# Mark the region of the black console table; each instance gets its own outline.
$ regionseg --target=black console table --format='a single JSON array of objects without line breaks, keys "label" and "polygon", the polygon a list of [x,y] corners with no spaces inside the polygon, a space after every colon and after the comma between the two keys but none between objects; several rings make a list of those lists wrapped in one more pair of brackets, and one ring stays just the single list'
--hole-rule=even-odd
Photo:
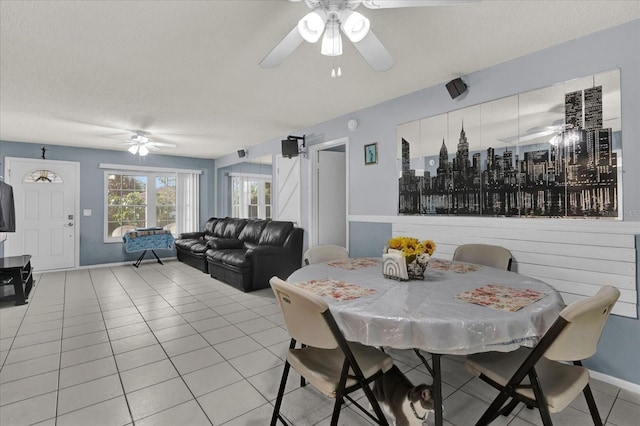
[{"label": "black console table", "polygon": [[31,255],[22,255],[22,256],[0,257],[0,285],[13,285],[15,292],[15,306],[24,305],[33,285],[33,274],[30,262]]}]

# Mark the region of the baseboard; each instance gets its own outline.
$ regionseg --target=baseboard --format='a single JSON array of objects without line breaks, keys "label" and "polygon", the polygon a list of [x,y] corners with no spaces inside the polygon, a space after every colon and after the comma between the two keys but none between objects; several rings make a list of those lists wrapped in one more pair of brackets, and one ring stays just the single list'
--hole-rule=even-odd
[{"label": "baseboard", "polygon": [[640,394],[640,384],[637,384],[620,379],[606,374],[591,370],[589,370],[589,375],[593,378],[629,391]]},{"label": "baseboard", "polygon": [[[54,272],[64,272],[68,271],[88,269],[92,268],[107,267],[111,267],[129,265],[133,266],[133,263],[135,263],[135,260],[130,260],[121,262],[100,264],[84,265],[76,267],[63,269],[48,270],[36,271],[35,274],[38,274]],[[141,264],[150,263],[157,263],[157,260],[153,258],[142,260]],[[160,259],[163,261],[170,261],[177,260],[177,257],[168,257]]]}]

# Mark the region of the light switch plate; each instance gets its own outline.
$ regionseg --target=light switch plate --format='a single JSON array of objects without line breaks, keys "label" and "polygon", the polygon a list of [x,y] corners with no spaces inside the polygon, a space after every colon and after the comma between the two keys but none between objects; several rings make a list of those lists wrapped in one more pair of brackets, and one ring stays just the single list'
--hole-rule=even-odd
[{"label": "light switch plate", "polygon": [[83,216],[91,216],[92,214],[92,210],[90,209],[84,209],[83,212]]}]

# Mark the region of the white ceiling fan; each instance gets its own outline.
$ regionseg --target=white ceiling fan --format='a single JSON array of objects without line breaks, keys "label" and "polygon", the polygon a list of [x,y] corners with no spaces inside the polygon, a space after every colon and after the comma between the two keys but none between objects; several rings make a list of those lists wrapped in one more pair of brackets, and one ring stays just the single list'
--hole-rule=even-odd
[{"label": "white ceiling fan", "polygon": [[166,147],[175,148],[176,144],[152,141],[149,138],[149,134],[143,131],[136,131],[131,137],[131,138],[121,145],[129,145],[128,151],[132,154],[137,154],[141,156],[145,156],[149,154],[149,151],[157,151],[161,150],[157,147]]},{"label": "white ceiling fan", "polygon": [[[370,22],[364,15],[354,10],[362,4],[369,9],[380,9],[431,6],[450,5],[472,2],[477,0],[303,0],[312,11],[304,16],[298,23],[284,38],[260,63],[261,68],[273,68],[281,64],[304,41],[315,44],[322,36],[321,54],[328,56],[338,56],[342,54],[342,39],[340,31],[345,34],[364,58],[375,71],[386,71],[393,67],[394,61],[390,54],[370,28]],[[292,2],[298,2],[302,0],[288,0]]]}]

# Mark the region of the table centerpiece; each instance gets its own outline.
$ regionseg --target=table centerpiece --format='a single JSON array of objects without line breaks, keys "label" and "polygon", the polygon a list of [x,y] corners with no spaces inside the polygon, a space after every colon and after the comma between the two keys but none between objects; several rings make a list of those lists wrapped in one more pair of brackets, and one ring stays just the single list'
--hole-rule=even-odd
[{"label": "table centerpiece", "polygon": [[396,279],[402,281],[413,279],[420,280],[424,279],[425,270],[428,265],[431,256],[437,247],[432,240],[421,240],[411,237],[394,237],[389,240],[383,251],[383,275],[388,278]]}]

